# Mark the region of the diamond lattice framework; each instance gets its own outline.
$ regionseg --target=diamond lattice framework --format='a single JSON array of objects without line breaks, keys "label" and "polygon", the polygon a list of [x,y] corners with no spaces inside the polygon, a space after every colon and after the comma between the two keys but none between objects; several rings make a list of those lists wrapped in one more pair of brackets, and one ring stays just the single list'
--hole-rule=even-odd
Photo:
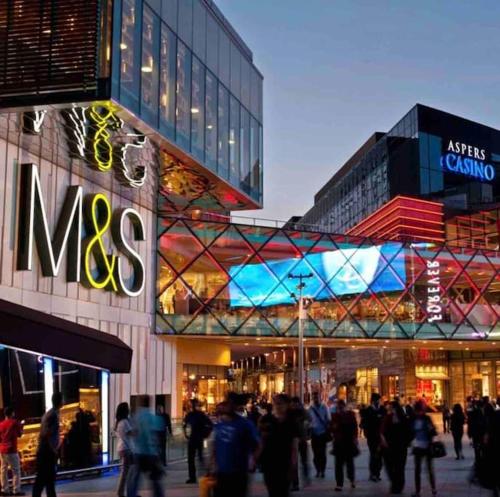
[{"label": "diamond lattice framework", "polygon": [[342,338],[494,340],[499,338],[500,285],[498,252],[451,247],[432,243],[405,243],[352,236],[216,222],[164,218],[160,220],[158,247],[157,304],[157,332],[184,335],[224,335],[277,337],[296,336],[298,332],[297,282],[290,275],[307,275],[303,295],[307,300],[307,316],[304,323],[304,334],[309,337]]}]

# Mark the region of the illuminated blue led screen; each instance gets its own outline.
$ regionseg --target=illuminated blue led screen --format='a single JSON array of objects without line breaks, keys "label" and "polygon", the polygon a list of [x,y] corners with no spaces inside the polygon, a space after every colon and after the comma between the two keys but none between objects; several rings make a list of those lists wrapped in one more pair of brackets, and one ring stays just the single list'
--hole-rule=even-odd
[{"label": "illuminated blue led screen", "polygon": [[265,264],[234,265],[229,269],[230,281],[229,285],[230,305],[234,307],[269,306],[284,304],[295,304],[296,300],[291,295],[296,289],[297,281],[288,279],[288,274],[313,274],[311,278],[307,279],[303,295],[318,300],[325,300],[334,296],[359,294],[369,289],[375,293],[401,290],[405,288],[406,278],[404,250],[400,243],[388,243],[377,246],[342,249],[307,255],[299,259],[290,258],[270,261]]}]

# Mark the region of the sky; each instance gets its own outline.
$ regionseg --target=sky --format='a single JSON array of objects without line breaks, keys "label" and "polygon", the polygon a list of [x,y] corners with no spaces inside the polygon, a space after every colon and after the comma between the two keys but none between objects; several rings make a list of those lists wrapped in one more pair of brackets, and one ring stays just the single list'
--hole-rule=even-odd
[{"label": "sky", "polygon": [[264,76],[264,210],[246,211],[242,215],[270,219],[287,220],[290,216],[304,214],[313,204],[313,196],[320,188],[374,131],[387,131],[417,102],[431,106],[500,129],[500,0],[216,0],[217,5],[253,51],[255,64]]}]

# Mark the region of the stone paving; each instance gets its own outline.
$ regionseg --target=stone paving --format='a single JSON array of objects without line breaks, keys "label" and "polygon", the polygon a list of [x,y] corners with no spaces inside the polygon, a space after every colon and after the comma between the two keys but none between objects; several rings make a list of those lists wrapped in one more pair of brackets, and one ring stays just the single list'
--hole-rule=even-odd
[{"label": "stone paving", "polygon": [[[465,460],[456,461],[452,449],[451,437],[447,435],[442,437],[447,446],[449,456],[435,461],[436,476],[439,496],[446,497],[490,497],[492,492],[469,485],[468,478],[472,461],[472,451],[464,436]],[[292,497],[319,497],[339,495],[346,495],[350,497],[375,497],[389,495],[387,479],[384,473],[382,482],[376,483],[368,481],[368,453],[365,442],[361,441],[361,454],[356,460],[356,469],[357,485],[356,489],[345,488],[341,493],[334,492],[333,469],[333,456],[329,456],[329,461],[327,474],[325,480],[313,480],[311,486],[297,492],[291,493]],[[117,478],[116,471],[97,478],[58,482],[57,489],[59,496],[76,497],[84,496],[115,497],[115,489]],[[165,497],[199,497],[199,491],[197,485],[186,485],[187,471],[185,462],[170,464],[164,483]],[[257,474],[253,478],[251,486],[250,497],[266,497],[267,494],[263,485],[261,475]],[[413,459],[409,455],[406,476],[406,487],[403,495],[408,497],[414,492],[413,481]],[[424,472],[423,481],[422,497],[432,495]],[[145,484],[140,493],[142,497],[149,497],[152,493]]]}]

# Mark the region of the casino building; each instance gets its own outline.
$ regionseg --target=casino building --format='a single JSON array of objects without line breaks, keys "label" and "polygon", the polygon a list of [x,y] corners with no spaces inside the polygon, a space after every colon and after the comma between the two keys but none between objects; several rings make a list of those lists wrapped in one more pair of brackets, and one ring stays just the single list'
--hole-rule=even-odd
[{"label": "casino building", "polygon": [[[256,208],[262,204],[262,77],[253,62],[253,54],[212,0],[6,0],[0,3],[0,261],[0,365],[1,371],[0,408],[14,404],[19,417],[27,421],[20,441],[23,475],[32,474],[40,420],[55,390],[63,393],[61,468],[74,469],[104,464],[116,456],[111,428],[117,403],[127,400],[133,407],[139,395],[148,395],[156,405],[164,405],[174,418],[181,415],[182,375],[195,365],[210,382],[230,365],[229,347],[209,343],[207,353],[193,340],[181,343],[155,333],[157,246],[166,215],[197,217],[207,213],[222,220],[230,211]],[[84,449],[76,450],[74,441],[85,431]]]},{"label": "casino building", "polygon": [[314,206],[300,219],[303,224],[321,227],[331,232],[344,233],[374,212],[388,201],[399,195],[439,201],[444,204],[446,218],[483,210],[500,201],[500,131],[417,103],[388,133],[375,132],[315,195]]}]

